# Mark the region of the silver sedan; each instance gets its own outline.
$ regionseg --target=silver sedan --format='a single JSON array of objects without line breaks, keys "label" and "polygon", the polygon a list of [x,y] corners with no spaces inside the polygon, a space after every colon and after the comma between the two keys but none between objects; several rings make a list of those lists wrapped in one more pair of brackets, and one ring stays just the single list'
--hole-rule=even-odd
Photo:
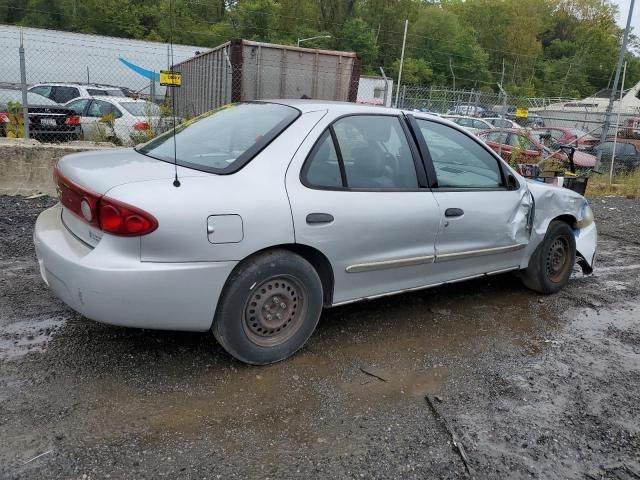
[{"label": "silver sedan", "polygon": [[587,273],[593,268],[597,233],[588,201],[570,190],[524,179],[479,140],[451,122],[426,114],[352,104],[317,101],[281,100],[229,105],[201,116],[138,148],[75,154],[62,158],[55,171],[60,203],[38,216],[34,236],[42,277],[56,295],[74,309],[92,320],[131,327],[211,332],[232,356],[250,364],[267,364],[287,358],[303,346],[316,327],[323,308],[505,272],[517,272],[527,287],[545,294],[555,293],[568,282],[576,260]]}]

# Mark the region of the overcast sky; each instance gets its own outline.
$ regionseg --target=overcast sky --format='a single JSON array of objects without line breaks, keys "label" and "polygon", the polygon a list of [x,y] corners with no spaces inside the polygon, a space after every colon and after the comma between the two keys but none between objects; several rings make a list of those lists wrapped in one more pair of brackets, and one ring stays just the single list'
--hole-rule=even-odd
[{"label": "overcast sky", "polygon": [[[618,25],[622,28],[625,28],[630,2],[630,0],[613,0],[618,5],[619,9],[619,14],[617,20]],[[635,0],[633,15],[631,25],[633,31],[637,36],[640,32],[640,0]]]}]

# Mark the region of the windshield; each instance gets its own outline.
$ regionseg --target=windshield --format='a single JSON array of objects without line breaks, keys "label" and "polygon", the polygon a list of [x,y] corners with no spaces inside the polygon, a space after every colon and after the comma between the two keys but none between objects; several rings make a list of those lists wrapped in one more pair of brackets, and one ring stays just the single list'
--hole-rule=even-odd
[{"label": "windshield", "polygon": [[[296,109],[285,105],[267,103],[243,103],[228,105],[201,115],[178,126],[175,137],[176,161],[179,165],[205,171],[216,173],[232,173],[239,169],[256,155],[292,123],[301,113]],[[157,159],[170,162],[174,162],[174,137],[172,130],[137,148],[138,152]]]},{"label": "windshield", "polygon": [[160,116],[160,110],[158,106],[150,102],[145,102],[141,101],[139,102],[119,102],[119,105],[128,111],[131,115],[139,117]]}]

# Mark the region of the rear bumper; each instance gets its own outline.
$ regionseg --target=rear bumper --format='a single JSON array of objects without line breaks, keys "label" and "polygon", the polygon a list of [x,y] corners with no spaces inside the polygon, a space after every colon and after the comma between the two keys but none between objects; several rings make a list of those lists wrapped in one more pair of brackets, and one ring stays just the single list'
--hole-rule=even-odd
[{"label": "rear bumper", "polygon": [[[88,318],[99,322],[130,327],[192,331],[205,331],[211,326],[219,297],[225,282],[237,262],[209,262],[173,263],[140,262],[139,239],[124,239],[105,235],[96,248],[91,248],[72,235],[62,223],[60,206],[56,205],[40,214],[35,225],[34,242],[42,276],[52,291],[69,306]],[[121,248],[125,241],[136,248]]]}]

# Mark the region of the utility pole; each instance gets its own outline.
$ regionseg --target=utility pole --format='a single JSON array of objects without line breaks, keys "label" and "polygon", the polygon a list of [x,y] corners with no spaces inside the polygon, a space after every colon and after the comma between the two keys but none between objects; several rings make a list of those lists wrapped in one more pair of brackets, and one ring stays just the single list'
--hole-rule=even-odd
[{"label": "utility pole", "polygon": [[[613,84],[610,93],[609,101],[605,115],[605,120],[601,134],[600,143],[605,142],[608,133],[613,105],[623,63],[627,45],[635,0],[631,0],[626,25],[624,32]],[[595,170],[598,170],[600,166],[602,154],[602,149],[599,149],[595,166]]]},{"label": "utility pole", "polygon": [[26,72],[25,53],[23,41],[23,31],[21,27],[20,32],[20,38],[19,55],[20,71],[22,95],[23,124],[24,130],[24,139],[30,139],[28,108],[27,81],[26,83]]},{"label": "utility pole", "polygon": [[455,75],[452,64],[452,60],[450,56],[449,61],[450,71],[451,71],[453,82],[453,87],[454,93],[456,89],[455,84]]},{"label": "utility pole", "polygon": [[560,97],[562,98],[562,97],[567,80],[572,66],[572,64],[570,61],[569,66],[567,72],[563,81],[563,82],[560,93]]},{"label": "utility pole", "polygon": [[[507,104],[507,94],[505,90],[504,89],[502,84],[498,84],[498,87],[503,96],[502,113],[502,118],[505,118],[506,114]],[[499,149],[498,154],[501,158],[502,156],[502,146],[503,142],[501,134],[498,141],[499,143]],[[499,131],[502,133],[502,130]],[[506,134],[505,137],[506,139]]]},{"label": "utility pole", "polygon": [[398,80],[396,90],[395,106],[397,109],[398,105],[399,94],[401,83],[401,79],[403,67],[404,58],[406,41],[408,24],[408,19],[405,20],[405,25],[403,39],[400,64],[398,76]]},{"label": "utility pole", "polygon": [[618,132],[621,111],[622,109],[622,100],[624,92],[624,88],[626,73],[627,62],[625,62],[623,71],[621,88],[620,89],[619,103],[616,122],[616,126],[614,139],[612,153],[610,169],[609,176],[609,183],[611,186],[613,175],[614,169],[614,165]]},{"label": "utility pole", "polygon": [[[502,85],[504,85],[505,67],[505,60],[503,56],[502,63],[502,69],[501,80],[499,85],[501,94],[504,95],[503,92]],[[503,111],[501,116],[502,116],[503,119],[506,113],[506,112]]]}]

